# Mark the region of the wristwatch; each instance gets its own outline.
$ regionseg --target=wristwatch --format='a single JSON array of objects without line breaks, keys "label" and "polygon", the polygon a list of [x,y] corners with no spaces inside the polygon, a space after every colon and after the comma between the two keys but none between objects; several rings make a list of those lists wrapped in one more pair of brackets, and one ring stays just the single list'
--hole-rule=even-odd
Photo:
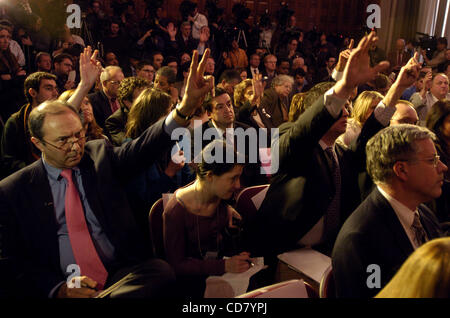
[{"label": "wristwatch", "polygon": [[193,115],[191,115],[187,116],[182,114],[178,109],[179,108],[175,108],[175,109],[177,116],[178,116],[184,120],[188,121],[189,120],[193,118]]}]

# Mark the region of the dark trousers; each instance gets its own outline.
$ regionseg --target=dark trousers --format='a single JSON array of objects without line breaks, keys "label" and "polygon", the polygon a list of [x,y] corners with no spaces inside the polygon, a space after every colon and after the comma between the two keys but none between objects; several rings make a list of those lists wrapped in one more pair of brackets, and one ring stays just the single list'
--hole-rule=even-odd
[{"label": "dark trousers", "polygon": [[106,282],[105,289],[111,286],[120,280],[123,279],[113,290],[107,297],[114,298],[170,298],[173,291],[175,280],[175,275],[171,266],[163,260],[157,259],[150,259],[142,263],[131,267],[129,267],[120,269],[110,276]]}]

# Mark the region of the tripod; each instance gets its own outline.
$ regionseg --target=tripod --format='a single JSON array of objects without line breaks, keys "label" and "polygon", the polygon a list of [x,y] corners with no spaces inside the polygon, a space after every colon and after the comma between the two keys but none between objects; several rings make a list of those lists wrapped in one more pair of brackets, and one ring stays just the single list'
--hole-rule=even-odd
[{"label": "tripod", "polygon": [[238,44],[240,41],[242,35],[243,42],[244,40],[245,48],[249,47],[248,46],[246,38],[245,33],[242,29],[239,29],[237,40]]}]

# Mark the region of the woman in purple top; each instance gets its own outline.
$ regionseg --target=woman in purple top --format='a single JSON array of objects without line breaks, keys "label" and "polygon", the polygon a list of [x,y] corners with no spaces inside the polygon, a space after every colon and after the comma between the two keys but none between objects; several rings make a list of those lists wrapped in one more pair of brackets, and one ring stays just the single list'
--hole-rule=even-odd
[{"label": "woman in purple top", "polygon": [[[202,297],[205,287],[205,279],[210,275],[221,275],[227,272],[239,273],[248,270],[252,263],[249,253],[244,252],[226,259],[222,259],[223,253],[227,248],[224,238],[224,232],[231,223],[232,216],[240,218],[224,201],[231,198],[234,192],[240,188],[239,180],[244,166],[237,163],[237,155],[234,149],[221,140],[215,140],[205,147],[201,155],[201,162],[196,165],[196,179],[193,184],[177,190],[167,205],[163,213],[165,253],[167,261],[172,265],[176,273],[180,292],[185,296],[191,296]],[[233,158],[232,164],[223,160]],[[226,151],[232,152],[227,156]]]}]

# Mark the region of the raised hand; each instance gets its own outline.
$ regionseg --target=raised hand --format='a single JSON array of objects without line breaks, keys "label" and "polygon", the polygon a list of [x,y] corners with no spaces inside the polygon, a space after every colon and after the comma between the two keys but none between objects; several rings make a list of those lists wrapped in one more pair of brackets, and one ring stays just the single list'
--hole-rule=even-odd
[{"label": "raised hand", "polygon": [[410,59],[406,65],[402,67],[396,80],[399,86],[404,87],[405,89],[409,87],[414,84],[414,83],[417,79],[418,78],[421,67],[418,61],[419,57],[419,53],[417,51],[414,55],[414,57]]},{"label": "raised hand", "polygon": [[101,62],[97,61],[98,50],[95,50],[92,54],[92,50],[89,45],[80,55],[79,63],[80,67],[80,82],[87,86],[92,87],[97,79],[102,70]]},{"label": "raised hand", "polygon": [[259,106],[259,103],[263,94],[264,90],[264,86],[262,80],[262,74],[258,73],[260,74],[255,74],[253,78],[252,77],[252,82],[253,94],[251,100],[251,104]]},{"label": "raised hand", "polygon": [[177,29],[174,25],[173,23],[169,23],[167,27],[167,31],[170,37],[170,39],[174,41],[177,33]]},{"label": "raised hand", "polygon": [[354,41],[355,40],[351,39],[350,43],[347,49],[343,51],[339,54],[339,58],[338,62],[336,66],[336,71],[341,72],[343,72],[347,63],[354,45]]},{"label": "raised hand", "polygon": [[359,43],[356,49],[352,50],[349,59],[345,68],[342,80],[337,83],[335,87],[335,93],[340,97],[346,99],[354,89],[356,87],[366,83],[374,79],[377,74],[389,67],[389,62],[383,61],[375,66],[373,67],[370,66],[369,49],[372,45],[376,43],[378,39],[373,30],[369,35],[364,37]]},{"label": "raised hand", "polygon": [[189,72],[187,80],[185,94],[181,103],[179,110],[182,114],[187,115],[194,113],[197,108],[200,107],[207,93],[211,91],[214,87],[214,76],[204,76],[206,62],[210,55],[210,49],[207,48],[204,53],[200,63],[198,63],[198,52],[194,49]]}]

